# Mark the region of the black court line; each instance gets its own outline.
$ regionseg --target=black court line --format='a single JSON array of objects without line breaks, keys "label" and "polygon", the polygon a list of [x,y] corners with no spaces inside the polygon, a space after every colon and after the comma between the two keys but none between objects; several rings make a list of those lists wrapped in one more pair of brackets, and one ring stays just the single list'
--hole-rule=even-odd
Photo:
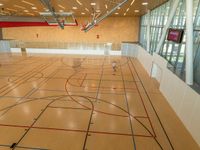
[{"label": "black court line", "polygon": [[[122,71],[122,70],[121,69],[121,71]],[[124,94],[123,93],[123,95],[124,95]],[[90,125],[90,124],[89,123],[89,125]],[[89,132],[89,129],[88,130]]]},{"label": "black court line", "polygon": [[[29,77],[29,73],[31,76],[35,69],[38,69],[38,67],[42,67],[46,65],[41,65],[34,67],[32,70],[27,72],[22,75],[21,75],[16,79],[12,81],[16,83],[22,81],[23,79],[27,77],[27,74]],[[0,87],[0,90],[5,88],[9,88],[7,86],[9,85],[5,85],[5,86]]]},{"label": "black court line", "polygon": [[[161,150],[163,150],[163,147],[162,146],[157,139],[156,134],[151,121],[148,113],[146,107],[144,103],[144,101],[141,94],[139,89],[137,85],[136,83],[136,85],[138,92],[139,95],[142,102],[142,104],[146,113],[147,117],[148,120],[152,129],[154,135],[153,136],[154,139],[156,143],[157,143]],[[130,67],[129,63],[128,62],[128,66],[133,78],[135,78]],[[142,125],[142,122],[136,118],[135,118],[139,123],[140,121]]]},{"label": "black court line", "polygon": [[[19,146],[15,146],[15,148],[25,149],[34,150],[48,150],[50,149],[42,148],[28,147]],[[11,146],[12,145],[0,144],[0,147],[5,147],[10,148]]]},{"label": "black court line", "polygon": [[[53,92],[66,92],[63,90],[54,90],[42,89],[38,89],[38,91],[42,91]],[[112,93],[102,92],[102,91],[98,93],[102,94],[115,95],[123,95],[125,94],[119,93]],[[86,93],[83,91],[70,91],[68,92],[75,93]],[[97,93],[95,92],[87,91],[87,93]],[[95,97],[94,96],[94,98],[95,98]]]},{"label": "black court line", "polygon": [[103,62],[101,66],[101,73],[99,82],[96,93],[96,101],[98,101],[98,97],[101,84],[102,80],[102,78],[104,70],[104,65],[106,58],[107,57],[104,57]]},{"label": "black court line", "polygon": [[134,150],[138,149],[136,148],[136,144],[135,140],[133,127],[132,124],[132,118],[131,120],[129,105],[127,96],[125,88],[124,75],[123,77],[122,67],[120,63],[120,69],[123,82],[124,91],[125,99],[127,107],[127,108],[129,119],[130,126],[132,134],[132,138]]},{"label": "black court line", "polygon": [[[84,142],[83,147],[83,149],[81,150],[87,150],[86,147],[86,145],[89,134],[91,124],[92,118],[94,111],[94,104],[93,103],[89,98],[83,97],[84,98],[90,102],[91,103],[91,107],[93,107],[89,110],[91,110],[90,118],[88,123],[88,127],[86,133]],[[66,86],[69,81],[69,79],[76,75],[76,74],[80,72],[81,71],[76,71],[76,72],[72,74],[68,80],[66,82],[65,89],[68,94],[68,91]],[[69,94],[69,96],[72,100],[81,105],[73,96]],[[81,64],[84,62],[81,62],[80,67],[81,65]],[[84,60],[85,62],[85,59]]]},{"label": "black court line", "polygon": [[[26,96],[28,96],[31,92],[32,94],[32,92],[34,88],[27,93],[27,94],[16,101],[18,103],[22,101],[22,100],[26,98]],[[11,111],[9,110],[13,108],[10,108],[8,109],[4,112],[1,114],[0,113],[0,118],[5,115],[8,111]]]},{"label": "black court line", "polygon": [[[49,79],[46,79],[44,80],[39,83],[37,88],[34,88],[30,91],[24,96],[22,97],[18,100],[17,101],[18,103],[25,99],[29,98],[32,94],[38,90],[42,85],[46,83]],[[1,117],[10,111],[11,108],[12,110],[12,107],[8,109],[0,115],[0,117]],[[57,72],[57,68],[56,70],[52,72],[49,76],[54,76]]]},{"label": "black court line", "polygon": [[88,99],[88,100],[91,104],[92,107],[90,117],[88,124],[88,126],[85,138],[83,146],[83,150],[87,150],[86,147],[87,141],[89,134],[90,128],[92,123],[90,122],[92,122],[92,118],[94,113],[94,106],[93,102]]},{"label": "black court line", "polygon": [[141,83],[146,95],[147,96],[150,103],[154,111],[161,126],[164,132],[164,134],[165,134],[172,149],[173,150],[174,150],[174,148],[168,135],[164,127],[158,114],[154,106],[148,93],[145,87],[143,82],[138,73],[133,62],[132,61],[130,57],[129,59],[130,61],[133,67],[133,68],[137,75],[139,80],[140,80]]},{"label": "black court line", "polygon": [[[4,90],[0,92],[1,95],[2,93],[4,94],[0,96],[3,96],[7,94],[22,84],[26,83],[26,81],[27,81],[35,75],[32,75],[31,73],[31,77],[28,73],[28,76],[25,77],[25,80],[24,78],[20,78],[19,82],[14,85],[10,88],[11,87],[8,87]],[[43,70],[44,70],[48,68],[51,64],[43,66],[44,67],[40,69]]]},{"label": "black court line", "polygon": [[[55,100],[50,100],[52,101],[48,103],[48,105],[43,109],[42,109],[37,118],[35,118],[33,122],[30,127],[29,127],[18,141],[17,143],[16,141],[16,145],[20,145],[19,144],[25,137],[28,133],[30,131],[31,127],[33,127],[35,124],[39,119],[42,115],[43,113],[44,115],[44,113],[48,107],[50,104],[51,106],[51,102],[52,104]],[[15,147],[11,150],[15,150],[16,147]]]}]

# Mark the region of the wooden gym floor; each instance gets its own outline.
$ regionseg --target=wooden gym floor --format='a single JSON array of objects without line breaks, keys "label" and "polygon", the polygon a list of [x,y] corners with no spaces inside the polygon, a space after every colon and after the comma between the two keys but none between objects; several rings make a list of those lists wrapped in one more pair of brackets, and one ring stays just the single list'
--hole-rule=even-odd
[{"label": "wooden gym floor", "polygon": [[[31,150],[98,150],[140,150],[198,150],[199,148],[170,107],[158,89],[158,86],[154,80],[150,78],[136,59],[124,57],[88,56],[73,56],[65,55],[55,56],[51,55],[37,56],[32,56],[2,55],[1,53],[0,58],[0,150],[7,150],[11,149],[20,150],[26,149]],[[113,60],[117,62],[117,71],[113,72],[112,65]]]}]

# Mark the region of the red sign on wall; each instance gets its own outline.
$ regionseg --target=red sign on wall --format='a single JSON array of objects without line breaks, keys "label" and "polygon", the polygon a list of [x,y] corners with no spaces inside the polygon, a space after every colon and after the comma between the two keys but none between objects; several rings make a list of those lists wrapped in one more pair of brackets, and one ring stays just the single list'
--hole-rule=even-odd
[{"label": "red sign on wall", "polygon": [[183,42],[182,41],[184,30],[182,29],[169,29],[167,40],[179,43]]}]

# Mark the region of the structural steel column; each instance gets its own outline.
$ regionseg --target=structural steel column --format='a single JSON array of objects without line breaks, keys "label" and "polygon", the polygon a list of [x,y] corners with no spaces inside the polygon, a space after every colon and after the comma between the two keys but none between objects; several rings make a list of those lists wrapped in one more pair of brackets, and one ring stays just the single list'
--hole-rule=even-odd
[{"label": "structural steel column", "polygon": [[186,83],[189,85],[193,85],[193,0],[186,0]]},{"label": "structural steel column", "polygon": [[[162,31],[162,34],[156,50],[156,53],[160,53],[158,52],[160,51],[165,40],[168,29],[169,28],[174,16],[179,3],[179,0],[174,0],[172,8],[170,11],[170,12],[167,22]],[[188,1],[193,1],[191,0],[190,0]]]},{"label": "structural steel column", "polygon": [[148,10],[147,18],[148,16],[147,21],[147,51],[150,52],[150,39],[151,41],[150,35],[150,31],[151,21],[151,17],[150,10]]}]

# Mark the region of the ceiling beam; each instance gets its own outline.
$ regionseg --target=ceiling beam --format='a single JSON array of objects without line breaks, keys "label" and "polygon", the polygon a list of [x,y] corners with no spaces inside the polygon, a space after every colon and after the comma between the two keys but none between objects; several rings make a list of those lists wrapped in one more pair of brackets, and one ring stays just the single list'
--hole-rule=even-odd
[{"label": "ceiling beam", "polygon": [[59,20],[58,16],[56,15],[54,7],[52,7],[51,2],[51,0],[40,0],[44,6],[48,9],[54,18],[56,22],[57,22],[61,29],[64,29],[64,24],[62,24]]},{"label": "ceiling beam", "polygon": [[93,20],[93,21],[86,26],[83,30],[86,32],[88,32],[90,30],[99,23],[106,18],[116,11],[116,10],[127,2],[129,1],[127,0],[123,0],[122,2],[117,4],[116,6],[106,13],[98,18]]}]

